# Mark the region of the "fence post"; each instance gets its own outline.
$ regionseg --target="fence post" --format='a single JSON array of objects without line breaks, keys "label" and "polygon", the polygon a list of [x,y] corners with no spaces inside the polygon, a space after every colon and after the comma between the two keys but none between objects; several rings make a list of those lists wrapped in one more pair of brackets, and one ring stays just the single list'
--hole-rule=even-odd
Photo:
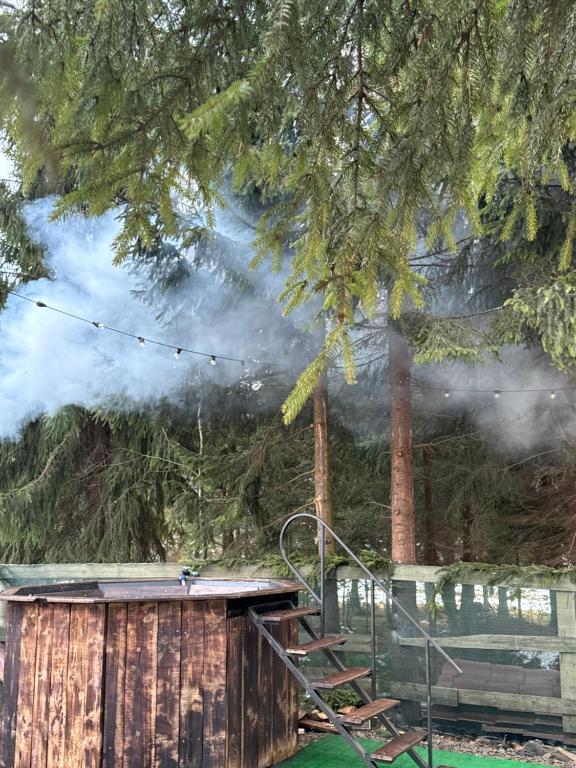
[{"label": "fence post", "polygon": [[[576,592],[556,591],[558,622],[558,637],[569,640],[572,646],[576,638]],[[560,652],[560,671],[561,699],[576,701],[576,652]],[[570,715],[564,714],[562,720],[564,733],[576,733],[576,715]]]}]

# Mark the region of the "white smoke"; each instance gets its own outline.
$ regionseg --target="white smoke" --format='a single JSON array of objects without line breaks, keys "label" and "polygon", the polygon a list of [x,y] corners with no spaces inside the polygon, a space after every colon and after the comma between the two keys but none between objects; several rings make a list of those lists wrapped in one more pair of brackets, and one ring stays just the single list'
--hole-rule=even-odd
[{"label": "white smoke", "polygon": [[[243,293],[208,261],[201,263],[192,248],[185,258],[186,271],[167,294],[151,290],[146,274],[129,266],[115,267],[113,242],[121,227],[118,209],[94,220],[78,215],[51,222],[52,198],[26,205],[25,215],[31,234],[45,246],[47,266],[53,277],[19,286],[18,293],[133,334],[216,355],[246,360],[248,365],[220,360],[213,369],[206,358],[185,354],[175,361],[172,350],[148,344],[142,350],[136,340],[83,324],[10,295],[0,318],[0,437],[14,436],[24,422],[43,413],[53,413],[65,405],[147,404],[166,396],[177,402],[180,392],[197,385],[241,382],[255,399],[265,396],[270,387],[259,363],[269,361],[268,372],[282,370],[285,386],[291,385],[311,354],[294,333],[294,323],[306,327],[306,315],[284,321],[276,300],[286,274],[272,275],[269,269],[248,272],[258,212],[220,210],[217,215],[214,237],[227,271],[249,276],[249,287]],[[517,346],[503,349],[500,362],[489,360],[485,365],[451,364],[418,367],[414,372],[415,409],[449,418],[462,411],[469,413],[483,432],[508,450],[523,451],[544,448],[576,435],[576,416],[570,379],[550,366],[543,355]],[[384,370],[376,382],[372,376],[364,385],[374,391],[362,400],[369,431],[376,428],[380,435],[386,430],[389,404]],[[345,416],[350,411],[356,421],[363,421],[353,404],[360,390],[338,385],[340,371],[337,367],[330,374],[342,405],[341,416],[356,432],[361,428]],[[484,393],[457,390],[487,389]]]},{"label": "white smoke", "polygon": [[[113,242],[121,227],[118,209],[93,220],[78,214],[59,221],[49,221],[54,201],[47,198],[25,206],[24,213],[31,235],[46,248],[46,264],[53,277],[18,286],[18,292],[29,298],[133,334],[221,356],[247,360],[248,367],[218,359],[214,369],[207,358],[184,353],[177,361],[171,350],[148,343],[142,349],[134,339],[84,324],[11,295],[0,317],[0,436],[14,436],[25,421],[44,413],[53,413],[66,404],[93,406],[114,402],[147,403],[161,397],[175,397],[184,386],[197,385],[199,377],[214,383],[244,380],[250,390],[257,361],[271,359],[283,364],[283,339],[278,333],[282,307],[264,297],[263,277],[254,272],[253,287],[240,302],[237,287],[223,281],[212,266],[198,267],[192,250],[188,256],[189,274],[168,293],[149,298],[145,276],[134,268],[114,266]],[[246,272],[250,255],[249,238],[240,225],[234,226],[230,215],[220,214],[216,225],[222,248],[230,250],[229,264]]]},{"label": "white smoke", "polygon": [[465,411],[486,436],[500,444],[504,449],[518,452],[548,449],[573,439],[576,434],[576,411],[573,406],[574,399],[573,380],[553,367],[542,352],[519,346],[507,346],[502,349],[498,360],[488,358],[485,364],[473,365],[462,363],[422,366],[415,371],[414,389],[430,410],[448,416]]}]

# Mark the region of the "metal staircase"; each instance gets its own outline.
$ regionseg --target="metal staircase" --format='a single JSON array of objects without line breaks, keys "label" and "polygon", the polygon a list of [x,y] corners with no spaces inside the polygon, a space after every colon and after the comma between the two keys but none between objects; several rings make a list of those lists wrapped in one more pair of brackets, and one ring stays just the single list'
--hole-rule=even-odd
[{"label": "metal staircase", "polygon": [[[433,768],[432,733],[432,689],[430,655],[432,648],[443,656],[458,673],[463,672],[452,659],[403,607],[386,584],[374,574],[349,548],[326,523],[310,513],[299,513],[286,520],[280,535],[280,552],[287,565],[317,603],[317,607],[300,607],[289,601],[271,612],[268,608],[250,607],[247,612],[257,628],[315,704],[328,717],[326,730],[341,734],[365,764],[374,768],[385,763],[391,763],[401,754],[408,753],[419,768]],[[414,627],[424,639],[427,697],[427,729],[400,731],[391,718],[390,712],[401,703],[397,700],[378,697],[376,689],[376,629],[375,592],[377,588],[383,591],[409,624]],[[326,578],[326,532],[365,573],[371,584],[371,666],[347,668],[332,649],[346,642],[350,635],[326,635],[324,603]],[[285,540],[287,529],[296,521],[305,518],[313,519],[318,527],[320,564],[320,586],[318,592],[310,585],[301,572],[290,560],[286,552]],[[349,715],[339,715],[322,698],[322,691],[331,690],[348,684],[365,704]],[[353,731],[372,719],[376,719],[391,735],[391,739],[374,751],[368,753]],[[298,665],[297,660],[315,651],[322,651],[335,669],[333,673],[319,680],[310,680]],[[311,638],[309,642],[284,646],[271,634],[270,626],[296,619]],[[414,750],[415,745],[427,738],[427,761]],[[317,632],[308,621],[311,616],[320,616],[320,628]],[[370,693],[357,681],[371,676]]]}]

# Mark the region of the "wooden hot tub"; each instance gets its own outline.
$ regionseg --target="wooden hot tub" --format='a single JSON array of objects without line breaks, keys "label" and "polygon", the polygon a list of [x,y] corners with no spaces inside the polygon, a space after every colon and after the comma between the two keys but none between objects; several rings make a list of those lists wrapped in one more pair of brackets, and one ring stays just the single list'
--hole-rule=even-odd
[{"label": "wooden hot tub", "polygon": [[[184,587],[175,579],[79,582],[10,589],[0,595],[8,604],[5,677],[5,703],[1,726],[0,758],[4,768],[265,768],[293,754],[297,747],[298,685],[244,613],[248,605],[277,604],[297,597],[298,586],[286,581],[250,580],[213,580],[193,577]],[[298,632],[295,620],[277,625],[273,630],[283,645],[294,641]]]}]

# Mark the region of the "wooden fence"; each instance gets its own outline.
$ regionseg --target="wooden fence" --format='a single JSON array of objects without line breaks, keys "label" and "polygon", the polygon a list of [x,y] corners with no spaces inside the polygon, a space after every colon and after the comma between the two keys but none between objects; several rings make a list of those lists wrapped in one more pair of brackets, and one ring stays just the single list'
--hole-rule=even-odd
[{"label": "wooden fence", "polygon": [[[547,651],[559,654],[560,663],[559,675],[559,690],[556,695],[543,687],[543,695],[502,690],[490,690],[489,675],[483,690],[455,680],[445,684],[442,674],[436,677],[433,692],[434,701],[446,709],[451,708],[456,713],[465,708],[488,708],[493,712],[506,712],[506,722],[512,719],[509,713],[517,713],[518,719],[557,722],[556,731],[568,741],[576,739],[576,585],[564,578],[557,580],[534,580],[521,583],[521,587],[554,590],[558,630],[555,636],[500,633],[445,635],[436,638],[453,656],[476,650],[489,651]],[[0,565],[0,588],[37,583],[80,579],[178,577],[182,565],[175,563],[134,563],[130,564],[62,564],[40,565]],[[393,581],[432,584],[439,579],[439,569],[430,566],[396,566]],[[395,680],[393,668],[390,693],[405,700],[422,701],[425,697],[425,685],[419,681]],[[271,577],[279,575],[273,569],[253,565],[234,569],[234,576],[253,577]],[[398,640],[399,646],[410,656],[423,644],[419,637],[403,637]],[[228,570],[207,564],[199,569],[204,577],[230,575]],[[343,567],[338,569],[337,578],[347,580],[362,579],[362,574],[353,568]],[[487,577],[480,573],[472,573],[460,583],[486,585]],[[348,647],[360,652],[366,649],[367,637],[356,637]],[[3,603],[0,603],[0,640],[5,635]],[[508,581],[504,586],[509,589],[515,585]]]}]

